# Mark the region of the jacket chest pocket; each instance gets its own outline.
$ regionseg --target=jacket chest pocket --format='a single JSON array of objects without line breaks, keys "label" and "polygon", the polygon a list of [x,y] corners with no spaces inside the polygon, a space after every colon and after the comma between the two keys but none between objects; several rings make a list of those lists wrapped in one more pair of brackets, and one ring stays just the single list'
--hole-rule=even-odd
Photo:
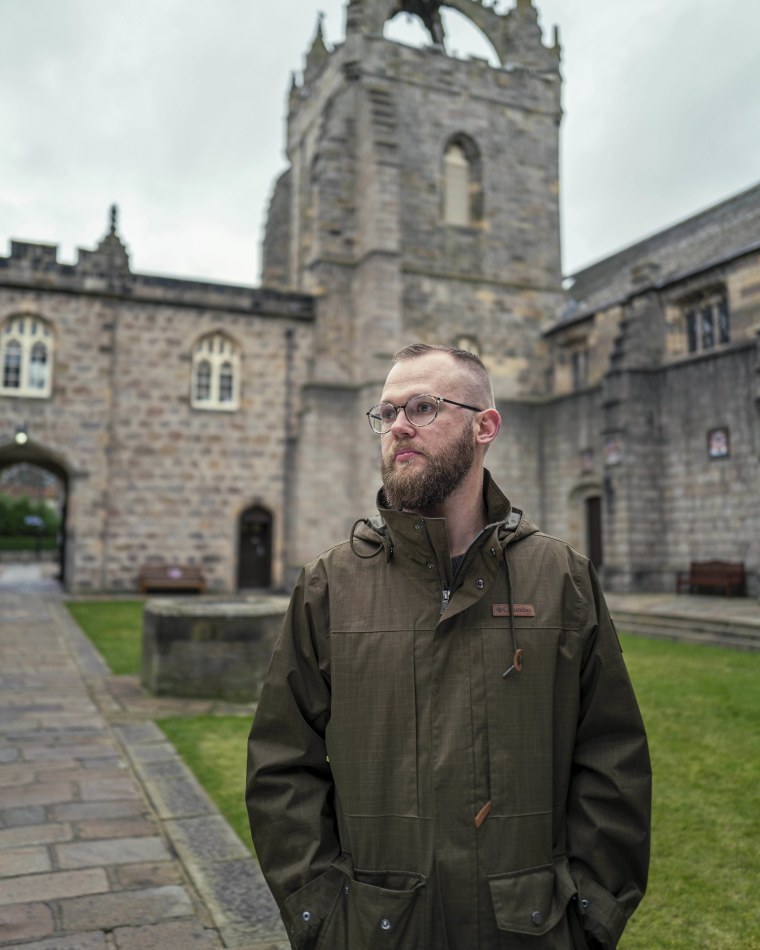
[{"label": "jacket chest pocket", "polygon": [[330,667],[332,694],[331,717],[326,733],[328,753],[339,805],[344,814],[356,816],[398,815],[416,816],[418,812],[417,776],[417,742],[413,631],[332,633],[330,640]]}]

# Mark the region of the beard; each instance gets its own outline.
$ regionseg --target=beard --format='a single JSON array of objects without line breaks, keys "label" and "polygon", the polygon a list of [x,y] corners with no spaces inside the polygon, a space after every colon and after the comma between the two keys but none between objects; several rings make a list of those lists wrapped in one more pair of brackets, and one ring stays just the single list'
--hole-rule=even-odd
[{"label": "beard", "polygon": [[412,445],[408,440],[399,440],[393,444],[393,456],[383,456],[381,463],[381,473],[387,501],[391,508],[423,511],[442,504],[460,484],[471,468],[476,456],[475,441],[471,428],[466,425],[459,436],[451,443],[440,450],[440,454],[433,455],[414,445],[414,450],[424,456],[426,463],[417,471],[411,463],[396,463],[395,454],[399,449]]}]

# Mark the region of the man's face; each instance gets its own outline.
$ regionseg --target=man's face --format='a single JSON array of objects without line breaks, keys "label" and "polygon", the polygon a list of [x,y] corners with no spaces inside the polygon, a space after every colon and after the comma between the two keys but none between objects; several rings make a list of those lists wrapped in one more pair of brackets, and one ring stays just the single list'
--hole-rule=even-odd
[{"label": "man's face", "polygon": [[[409,423],[404,412],[400,410],[391,431],[382,436],[382,452],[381,471],[388,503],[393,508],[423,511],[436,507],[445,501],[471,469],[476,456],[476,444],[472,412],[442,402],[435,420],[428,426],[418,428]],[[434,353],[398,363],[391,369],[381,399],[402,406],[413,395],[425,393],[464,401],[458,368],[454,360],[446,354]]]}]

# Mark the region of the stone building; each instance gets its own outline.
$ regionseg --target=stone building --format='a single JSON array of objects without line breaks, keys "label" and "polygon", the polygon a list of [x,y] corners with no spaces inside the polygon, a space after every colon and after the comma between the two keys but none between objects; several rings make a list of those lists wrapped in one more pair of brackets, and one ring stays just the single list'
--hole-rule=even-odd
[{"label": "stone building", "polygon": [[[559,45],[545,46],[531,0],[519,0],[507,14],[474,0],[348,0],[344,41],[330,51],[318,30],[288,99],[287,168],[274,186],[264,244],[262,286],[254,289],[133,274],[115,221],[95,251],[81,251],[76,265],[59,264],[55,247],[12,242],[9,258],[0,258],[0,467],[28,460],[55,472],[67,487],[65,578],[70,589],[134,589],[140,565],[152,559],[202,563],[212,590],[288,586],[301,563],[346,534],[356,517],[373,511],[379,447],[363,413],[376,400],[394,350],[412,340],[453,342],[477,350],[491,371],[506,429],[489,454],[489,465],[517,503],[544,527],[592,554],[611,590],[672,589],[674,572],[698,557],[744,560],[753,592],[760,584],[758,461],[760,437],[757,332],[760,327],[760,187],[730,200],[575,275],[570,289],[563,289],[560,258],[558,165],[561,90]],[[455,7],[478,26],[493,46],[499,65],[447,55],[439,7]],[[432,43],[422,50],[389,41],[383,27],[399,11],[421,17]]]}]

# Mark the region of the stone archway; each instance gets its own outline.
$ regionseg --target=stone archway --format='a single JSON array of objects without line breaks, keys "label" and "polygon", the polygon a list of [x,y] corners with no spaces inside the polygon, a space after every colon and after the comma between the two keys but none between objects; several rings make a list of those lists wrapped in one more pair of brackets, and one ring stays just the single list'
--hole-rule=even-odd
[{"label": "stone archway", "polygon": [[60,534],[57,557],[58,569],[58,579],[65,589],[67,581],[67,545],[68,509],[70,474],[68,467],[62,458],[39,444],[29,440],[17,433],[15,440],[0,446],[0,471],[22,464],[40,469],[53,475],[60,482],[62,497],[60,511]]}]

